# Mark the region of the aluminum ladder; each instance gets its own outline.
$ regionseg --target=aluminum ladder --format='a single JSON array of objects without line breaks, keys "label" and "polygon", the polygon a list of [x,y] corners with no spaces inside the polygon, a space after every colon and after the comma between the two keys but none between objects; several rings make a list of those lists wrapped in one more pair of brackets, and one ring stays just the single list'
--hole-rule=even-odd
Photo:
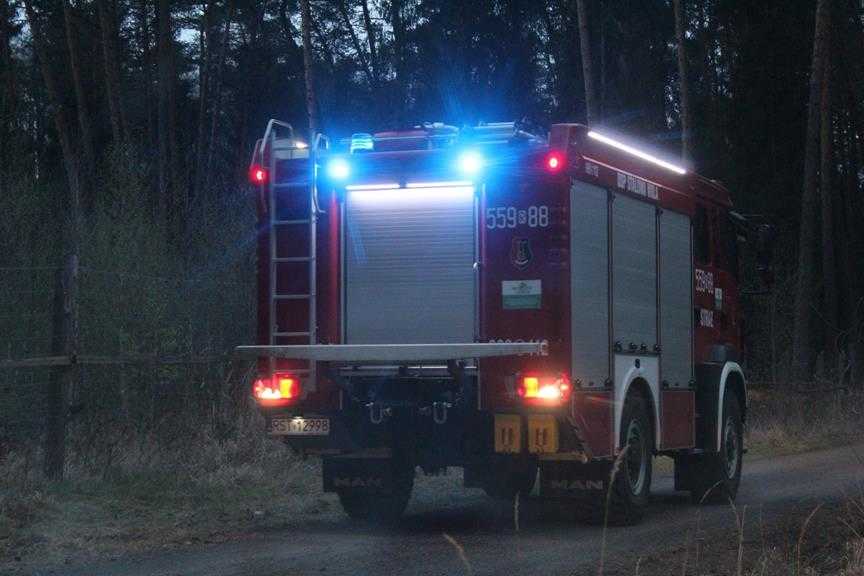
[{"label": "aluminum ladder", "polygon": [[[317,252],[316,247],[318,215],[322,212],[318,207],[317,196],[317,158],[319,149],[326,148],[328,144],[327,138],[318,133],[311,145],[298,146],[292,125],[272,118],[268,123],[259,150],[261,165],[267,162],[268,176],[268,195],[267,199],[269,251],[269,321],[268,332],[270,345],[278,344],[277,340],[288,338],[294,341],[300,339],[311,345],[317,343],[317,280],[316,276]],[[305,151],[308,162],[305,184],[307,203],[301,206],[301,217],[281,218],[277,199],[281,193],[295,191],[301,186],[296,182],[279,182],[277,170],[277,159],[302,159]],[[308,292],[286,293],[279,291],[278,280],[279,265],[285,263],[305,264],[308,281]],[[277,308],[279,303],[285,301],[306,301],[308,321],[302,330],[280,330]],[[301,255],[279,256],[279,237],[298,238],[302,227],[306,227],[308,253]],[[315,362],[310,361],[305,368],[290,366],[289,371],[302,379],[306,377],[306,389],[314,390],[316,382]],[[278,369],[276,357],[269,357],[270,374],[275,373]],[[287,130],[290,137],[277,140],[276,135],[277,128]],[[297,306],[291,306],[291,310],[297,313]],[[281,146],[287,141],[289,146]]]}]

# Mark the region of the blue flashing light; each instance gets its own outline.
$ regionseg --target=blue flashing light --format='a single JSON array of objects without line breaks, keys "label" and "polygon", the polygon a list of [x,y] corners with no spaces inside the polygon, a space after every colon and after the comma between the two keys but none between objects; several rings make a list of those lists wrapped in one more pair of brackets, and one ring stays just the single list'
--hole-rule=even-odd
[{"label": "blue flashing light", "polygon": [[483,169],[485,165],[485,161],[482,154],[474,150],[469,150],[461,153],[458,159],[458,167],[461,172],[469,176],[474,176],[480,173]]},{"label": "blue flashing light", "polygon": [[372,135],[367,133],[356,133],[351,136],[350,152],[352,154],[358,151],[370,151],[374,150],[374,139]]},{"label": "blue flashing light", "polygon": [[350,164],[343,158],[337,158],[339,157],[331,159],[327,165],[327,174],[331,179],[340,181],[345,180],[349,177],[351,171]]}]

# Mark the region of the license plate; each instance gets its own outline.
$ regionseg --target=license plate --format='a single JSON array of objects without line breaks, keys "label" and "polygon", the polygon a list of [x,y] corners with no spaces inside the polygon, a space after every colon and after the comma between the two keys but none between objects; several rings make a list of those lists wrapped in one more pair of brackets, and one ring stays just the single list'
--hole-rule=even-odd
[{"label": "license plate", "polygon": [[270,427],[270,434],[275,435],[298,436],[327,436],[330,432],[330,422],[328,418],[313,418],[296,417],[292,418],[275,418],[271,420]]}]

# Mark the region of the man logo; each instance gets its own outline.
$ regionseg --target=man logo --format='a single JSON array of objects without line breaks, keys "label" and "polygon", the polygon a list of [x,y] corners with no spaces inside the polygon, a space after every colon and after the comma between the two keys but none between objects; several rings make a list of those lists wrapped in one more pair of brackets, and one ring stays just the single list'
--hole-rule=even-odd
[{"label": "man logo", "polygon": [[516,268],[521,270],[527,267],[531,261],[533,256],[529,239],[514,237],[512,240],[510,255],[511,262]]},{"label": "man logo", "polygon": [[583,480],[579,479],[575,480],[568,480],[554,480],[550,481],[550,487],[555,490],[568,491],[604,491],[604,484],[603,480]]}]

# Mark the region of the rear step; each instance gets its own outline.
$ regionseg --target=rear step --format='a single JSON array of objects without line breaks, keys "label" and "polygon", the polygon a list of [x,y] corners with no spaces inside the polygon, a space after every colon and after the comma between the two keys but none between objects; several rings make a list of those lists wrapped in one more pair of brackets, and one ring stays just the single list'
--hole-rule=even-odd
[{"label": "rear step", "polygon": [[399,363],[414,362],[464,360],[473,358],[541,354],[542,344],[538,342],[524,342],[522,343],[456,343],[434,344],[356,344],[304,345],[238,346],[235,351],[242,354],[275,358],[337,362],[368,362],[379,363],[394,362]]}]

